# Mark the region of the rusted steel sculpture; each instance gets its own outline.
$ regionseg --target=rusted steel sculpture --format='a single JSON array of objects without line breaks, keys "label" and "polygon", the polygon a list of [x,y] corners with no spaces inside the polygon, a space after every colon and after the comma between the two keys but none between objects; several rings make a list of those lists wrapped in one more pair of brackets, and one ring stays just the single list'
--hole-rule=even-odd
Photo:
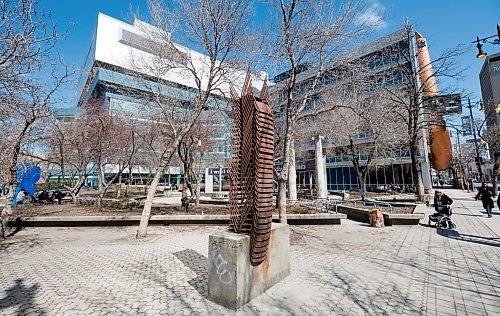
[{"label": "rusted steel sculpture", "polygon": [[255,266],[263,262],[266,257],[270,239],[273,205],[273,166],[274,144],[274,120],[272,111],[268,104],[267,83],[264,84],[259,98],[254,97],[252,93],[251,77],[248,73],[242,89],[241,99],[237,94],[233,86],[231,86],[231,95],[233,106],[233,124],[231,136],[231,143],[232,149],[230,171],[229,175],[230,179],[229,205],[230,211],[230,230],[237,233],[249,234],[251,239],[250,256],[251,264]]},{"label": "rusted steel sculpture", "polygon": [[[433,167],[437,170],[445,170],[450,168],[452,156],[452,147],[448,129],[447,129],[446,124],[441,116],[434,113],[432,117],[435,121],[431,129],[430,143],[432,158],[431,162]],[[428,50],[426,40],[422,35],[417,32],[415,32],[418,49],[418,56],[420,67],[420,76],[423,86],[423,96],[436,96],[439,94],[437,84],[432,67]]]}]

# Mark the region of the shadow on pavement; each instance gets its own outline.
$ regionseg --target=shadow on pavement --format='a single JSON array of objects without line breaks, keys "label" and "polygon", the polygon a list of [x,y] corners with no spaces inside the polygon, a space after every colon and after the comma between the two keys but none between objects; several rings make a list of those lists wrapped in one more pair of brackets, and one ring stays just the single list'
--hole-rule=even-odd
[{"label": "shadow on pavement", "polygon": [[187,249],[173,253],[184,265],[196,273],[197,277],[187,282],[205,298],[208,298],[208,283],[207,258],[201,254],[191,249]]},{"label": "shadow on pavement", "polygon": [[454,215],[463,216],[478,217],[484,217],[483,215],[475,214],[468,214],[462,213],[456,212],[458,213],[454,213]]},{"label": "shadow on pavement", "polygon": [[438,234],[445,237],[454,239],[462,241],[468,242],[485,245],[495,247],[500,247],[500,238],[497,238],[481,236],[465,234],[461,234],[455,230],[437,228],[436,230]]},{"label": "shadow on pavement", "polygon": [[22,221],[20,217],[17,217],[15,220],[11,221],[9,226],[7,228],[8,233],[6,235],[7,237],[11,237],[18,233],[19,232],[25,228],[22,225]]},{"label": "shadow on pavement", "polygon": [[27,314],[27,309],[33,309],[35,314],[42,315],[46,312],[42,310],[33,302],[36,293],[38,290],[39,286],[36,284],[30,287],[25,287],[23,279],[16,279],[15,284],[5,290],[6,297],[0,298],[0,312],[12,307],[18,306],[17,315],[23,315]]}]

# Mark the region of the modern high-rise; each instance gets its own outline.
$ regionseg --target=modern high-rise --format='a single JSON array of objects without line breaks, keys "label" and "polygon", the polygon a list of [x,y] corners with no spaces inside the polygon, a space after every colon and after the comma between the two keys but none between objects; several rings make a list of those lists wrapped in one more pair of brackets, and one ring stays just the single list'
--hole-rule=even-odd
[{"label": "modern high-rise", "polygon": [[[346,55],[339,58],[340,62],[333,62],[327,66],[325,71],[312,95],[311,100],[321,99],[321,94],[327,91],[330,86],[353,75],[349,70],[344,74],[340,70],[343,64],[361,64],[376,77],[384,78],[382,83],[386,86],[394,86],[403,85],[407,79],[397,69],[403,67],[409,68],[416,77],[418,73],[418,66],[417,59],[412,57],[417,55],[417,43],[415,35],[410,26],[406,26],[400,30],[383,37]],[[381,162],[368,173],[367,188],[374,188],[382,185],[393,184],[401,187],[415,184],[416,180],[412,175],[410,151],[407,147],[382,153]],[[327,154],[324,160],[326,179],[327,190],[349,190],[358,187],[359,183],[350,157],[343,155],[332,156]],[[315,188],[315,183],[317,158],[315,154],[315,141],[311,140],[308,145],[310,154],[305,157],[297,157],[296,167],[297,171],[297,183],[298,187]],[[277,109],[276,118],[280,121],[283,111],[281,105],[286,103],[286,96],[283,89],[289,76],[287,71],[274,77],[275,84],[272,88],[272,104]],[[305,64],[297,76],[298,88],[294,93],[295,98],[300,98],[309,85],[317,71],[313,66]],[[418,154],[425,189],[429,189],[431,185],[430,176],[430,164],[429,157],[426,153],[428,149],[428,140],[425,136]],[[369,131],[359,133],[356,138],[359,142],[370,142],[370,135]],[[333,141],[323,140],[323,149],[336,146]],[[367,93],[377,90],[377,84],[367,87]],[[358,160],[362,163],[368,159],[361,154]],[[320,115],[335,115],[331,112]],[[310,104],[313,109],[314,104]]]},{"label": "modern high-rise", "polygon": [[[89,48],[80,82],[81,95],[77,107],[86,107],[90,101],[97,102],[111,113],[133,119],[160,119],[161,115],[155,116],[153,100],[155,94],[180,108],[188,108],[197,96],[198,90],[197,79],[201,82],[202,89],[207,85],[210,62],[210,57],[169,40],[172,35],[136,18],[131,25],[99,12],[96,28]],[[238,91],[245,81],[246,71],[231,69],[216,79],[217,83],[207,102],[203,116],[210,110],[221,110],[217,116],[221,122],[213,122],[214,136],[207,140],[212,146],[211,152],[206,152],[203,158],[208,164],[217,161],[216,165],[206,167],[217,167],[229,158],[230,146],[228,122],[230,109],[229,84],[233,84]],[[258,76],[252,76],[253,88],[258,90],[262,88],[266,74],[260,72]],[[167,170],[180,170],[172,167]]]},{"label": "modern high-rise", "polygon": [[479,75],[483,103],[485,111],[486,120],[487,126],[497,125],[500,124],[500,119],[498,116],[500,112],[500,52],[487,57],[485,60]]}]

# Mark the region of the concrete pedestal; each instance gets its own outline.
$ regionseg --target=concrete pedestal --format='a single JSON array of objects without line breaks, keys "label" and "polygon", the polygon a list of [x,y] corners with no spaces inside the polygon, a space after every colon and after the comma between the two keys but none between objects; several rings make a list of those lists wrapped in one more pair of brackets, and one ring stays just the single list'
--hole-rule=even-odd
[{"label": "concrete pedestal", "polygon": [[209,299],[227,308],[236,310],[267,290],[290,274],[289,247],[289,229],[288,225],[273,223],[271,232],[270,243],[267,258],[260,265],[255,267],[250,264],[250,236],[228,232],[215,233],[209,236],[208,291]]}]

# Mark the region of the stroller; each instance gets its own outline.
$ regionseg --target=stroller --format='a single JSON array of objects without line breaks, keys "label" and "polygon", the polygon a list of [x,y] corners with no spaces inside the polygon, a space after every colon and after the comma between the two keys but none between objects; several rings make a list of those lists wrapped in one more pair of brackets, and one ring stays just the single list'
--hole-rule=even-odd
[{"label": "stroller", "polygon": [[429,215],[428,225],[431,226],[434,221],[436,223],[435,226],[437,228],[442,228],[455,229],[456,225],[452,222],[451,218],[452,212],[451,208],[448,206],[431,215]]}]

